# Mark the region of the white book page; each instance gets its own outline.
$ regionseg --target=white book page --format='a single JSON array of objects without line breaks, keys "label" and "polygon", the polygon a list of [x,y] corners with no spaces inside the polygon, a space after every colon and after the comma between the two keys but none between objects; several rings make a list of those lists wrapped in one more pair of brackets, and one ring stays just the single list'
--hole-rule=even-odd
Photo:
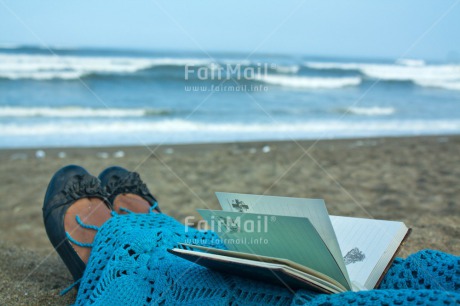
[{"label": "white book page", "polygon": [[330,216],[342,253],[350,279],[355,290],[369,290],[374,288],[377,282],[380,277],[407,233],[408,229],[402,222],[368,219],[337,216]]},{"label": "white book page", "polygon": [[324,242],[334,258],[347,281],[351,284],[349,276],[342,257],[342,252],[340,248],[323,199],[312,199],[268,196],[244,194],[216,192],[216,195],[221,206],[224,211],[267,214],[285,216],[301,217],[308,218]]}]

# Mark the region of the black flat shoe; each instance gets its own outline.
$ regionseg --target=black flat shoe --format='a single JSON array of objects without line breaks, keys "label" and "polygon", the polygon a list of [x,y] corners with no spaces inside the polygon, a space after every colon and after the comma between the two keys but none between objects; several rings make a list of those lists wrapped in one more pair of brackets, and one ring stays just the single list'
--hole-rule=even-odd
[{"label": "black flat shoe", "polygon": [[151,193],[145,184],[141,179],[138,173],[129,171],[121,167],[115,166],[105,169],[99,176],[102,186],[104,186],[106,191],[109,195],[108,197],[109,201],[112,205],[113,210],[113,204],[116,197],[121,194],[127,194],[131,193],[139,196],[146,200],[156,211],[161,212],[158,206],[157,200],[155,198]]},{"label": "black flat shoe", "polygon": [[67,238],[64,223],[64,219],[66,212],[70,206],[78,200],[84,198],[94,197],[102,199],[107,206],[111,209],[105,192],[97,178],[89,174],[84,168],[74,165],[70,165],[60,169],[55,173],[48,186],[44,200],[43,211],[44,222],[47,234],[52,244],[71,273],[75,281],[78,281],[82,276],[86,266],[74,249]]}]

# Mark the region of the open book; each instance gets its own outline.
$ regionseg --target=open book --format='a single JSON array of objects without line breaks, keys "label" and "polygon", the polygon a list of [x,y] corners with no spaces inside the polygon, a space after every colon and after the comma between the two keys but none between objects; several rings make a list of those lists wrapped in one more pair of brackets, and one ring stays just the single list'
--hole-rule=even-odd
[{"label": "open book", "polygon": [[411,231],[401,222],[334,216],[329,216],[324,200],[226,193],[215,193],[223,210],[197,210],[229,250],[202,247],[191,244],[184,244],[168,251],[176,255],[206,267],[233,274],[286,286],[292,289],[304,288],[327,293],[338,293],[348,291],[370,290],[377,287],[391,264],[397,252]]}]

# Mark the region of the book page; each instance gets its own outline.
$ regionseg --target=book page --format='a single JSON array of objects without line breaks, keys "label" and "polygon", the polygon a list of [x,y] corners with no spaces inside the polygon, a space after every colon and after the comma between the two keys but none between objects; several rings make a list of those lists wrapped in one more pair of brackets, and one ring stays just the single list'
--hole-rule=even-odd
[{"label": "book page", "polygon": [[351,289],[348,281],[343,274],[335,259],[309,219],[302,217],[278,216],[273,215],[209,210],[197,210],[208,223],[212,230],[216,232],[224,244],[231,250],[241,252],[286,259],[293,261],[322,273],[334,279],[347,288]]},{"label": "book page", "polygon": [[402,222],[368,219],[337,216],[330,216],[341,249],[351,282],[356,290],[361,289],[365,289],[369,290],[374,288],[378,280],[407,233],[408,229]]},{"label": "book page", "polygon": [[273,283],[280,286],[285,286],[292,289],[304,289],[317,291],[325,293],[338,293],[348,291],[332,279],[330,282],[323,279],[296,269],[282,263],[260,261],[252,259],[234,257],[217,254],[198,251],[194,251],[187,249],[173,248],[175,249],[168,249],[168,252],[200,265],[216,270],[262,281]]},{"label": "book page", "polygon": [[332,254],[346,279],[350,282],[347,270],[343,261],[342,252],[338,243],[324,200],[320,199],[312,199],[256,195],[231,193],[215,192],[221,206],[224,211],[235,211],[247,213],[257,213],[278,215],[285,216],[294,216],[308,218],[317,231],[324,242]]},{"label": "book page", "polygon": [[264,263],[280,264],[309,275],[318,279],[321,279],[323,284],[327,283],[333,285],[337,287],[342,291],[348,291],[342,285],[333,279],[317,271],[304,266],[287,259],[278,258],[265,256],[257,255],[250,253],[245,253],[208,247],[198,246],[199,245],[180,244],[179,248],[193,252],[192,250],[196,250],[203,251],[209,254],[214,254],[224,256],[229,260],[231,260],[227,258],[240,259],[245,259],[249,260],[258,261]]}]

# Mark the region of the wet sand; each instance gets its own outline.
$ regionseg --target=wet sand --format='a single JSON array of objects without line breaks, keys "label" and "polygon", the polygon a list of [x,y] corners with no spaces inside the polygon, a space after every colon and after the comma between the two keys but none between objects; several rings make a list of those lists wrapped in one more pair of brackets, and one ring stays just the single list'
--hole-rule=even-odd
[{"label": "wet sand", "polygon": [[429,248],[460,255],[460,136],[434,136],[429,137],[335,140],[322,141],[315,144],[311,141],[192,145],[136,147],[42,149],[46,155],[43,159],[36,149],[1,150],[0,205],[0,305],[59,305],[73,303],[75,292],[59,298],[59,292],[72,283],[71,276],[49,243],[43,226],[41,208],[47,184],[55,171],[66,164],[80,164],[96,176],[107,166],[118,165],[139,172],[159,202],[163,212],[183,222],[186,216],[193,215],[198,218],[195,208],[219,208],[214,192],[219,191],[316,198],[324,198],[330,214],[404,221],[414,231],[399,255],[405,257],[410,253]]}]

